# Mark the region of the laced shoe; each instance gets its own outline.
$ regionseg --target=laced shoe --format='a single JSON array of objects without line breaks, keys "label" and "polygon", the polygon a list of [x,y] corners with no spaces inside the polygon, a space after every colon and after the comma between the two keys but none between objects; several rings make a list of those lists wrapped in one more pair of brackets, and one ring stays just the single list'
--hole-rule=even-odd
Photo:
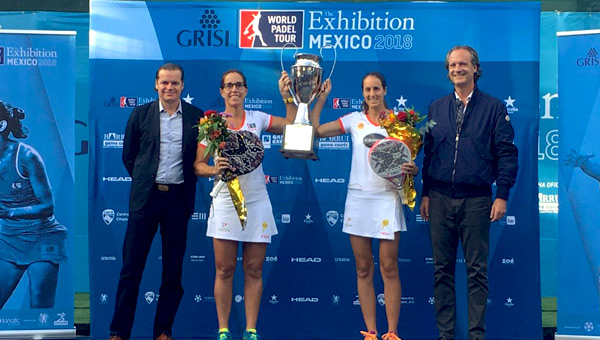
[{"label": "laced shoe", "polygon": [[217,340],[232,340],[232,336],[230,332],[228,331],[219,331],[218,333]]},{"label": "laced shoe", "polygon": [[247,330],[243,333],[242,340],[260,340],[261,337],[257,334],[256,330]]},{"label": "laced shoe", "polygon": [[360,331],[360,332],[364,337],[364,339],[362,340],[378,340],[377,334],[365,331]]},{"label": "laced shoe", "polygon": [[385,334],[382,337],[383,340],[403,340],[394,332],[389,332]]}]

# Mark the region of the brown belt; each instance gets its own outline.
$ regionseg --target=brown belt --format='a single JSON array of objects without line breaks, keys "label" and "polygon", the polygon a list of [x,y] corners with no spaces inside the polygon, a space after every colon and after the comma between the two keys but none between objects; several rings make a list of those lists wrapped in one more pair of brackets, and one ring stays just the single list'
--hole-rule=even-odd
[{"label": "brown belt", "polygon": [[184,184],[162,184],[156,183],[156,189],[162,192],[167,192],[174,189],[182,186]]}]

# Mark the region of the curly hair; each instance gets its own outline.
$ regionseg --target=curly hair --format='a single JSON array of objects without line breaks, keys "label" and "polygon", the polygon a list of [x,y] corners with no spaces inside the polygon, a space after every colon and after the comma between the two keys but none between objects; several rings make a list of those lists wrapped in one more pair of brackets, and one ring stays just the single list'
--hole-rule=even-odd
[{"label": "curly hair", "polygon": [[25,116],[24,112],[21,108],[14,107],[10,104],[2,101],[0,101],[0,128],[4,125],[4,130],[0,132],[0,134],[4,135],[8,135],[10,132],[16,138],[27,138],[28,129],[22,126],[22,121]]}]

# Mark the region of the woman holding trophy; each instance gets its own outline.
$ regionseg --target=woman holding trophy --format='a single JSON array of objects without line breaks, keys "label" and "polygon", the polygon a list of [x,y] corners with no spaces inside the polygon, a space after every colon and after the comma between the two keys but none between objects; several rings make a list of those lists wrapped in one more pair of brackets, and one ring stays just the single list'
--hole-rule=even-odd
[{"label": "woman holding trophy", "polygon": [[[367,330],[361,332],[365,340],[378,340],[376,320],[376,299],[373,281],[374,267],[372,239],[379,239],[379,257],[380,269],[384,284],[385,307],[388,325],[388,330],[381,338],[385,340],[400,340],[397,331],[401,302],[401,285],[398,268],[398,250],[400,231],[405,231],[406,227],[401,200],[396,186],[376,174],[370,166],[368,158],[371,147],[375,142],[388,136],[387,132],[378,122],[380,115],[390,111],[384,98],[387,92],[386,80],[380,72],[371,72],[362,79],[362,90],[364,98],[361,111],[349,113],[334,121],[319,126],[320,113],[331,88],[329,80],[323,83],[318,100],[311,113],[311,119],[319,137],[327,137],[350,133],[352,140],[352,161],[344,216],[343,231],[349,235],[356,263],[357,285],[361,309]],[[404,174],[417,175],[418,169],[414,162],[410,161],[402,164],[401,169]]]},{"label": "woman holding trophy", "polygon": [[[208,220],[207,236],[213,238],[216,273],[214,291],[219,327],[218,340],[228,340],[233,338],[228,328],[232,302],[233,278],[236,266],[238,243],[243,243],[244,297],[246,321],[246,330],[243,335],[243,340],[255,340],[259,338],[256,332],[256,328],[263,288],[262,271],[267,245],[277,230],[265,183],[262,165],[258,164],[256,169],[237,178],[245,202],[244,207],[247,217],[246,221],[241,217],[226,186],[211,195],[213,199]],[[228,70],[222,75],[219,91],[225,102],[225,113],[213,115],[226,120],[227,131],[234,132],[249,131],[259,138],[262,131],[278,134],[282,133],[285,124],[291,124],[297,111],[289,91],[290,80],[286,71],[282,72],[279,82],[279,90],[285,103],[286,117],[277,117],[260,111],[244,110],[244,102],[248,89],[245,75],[240,70]],[[194,165],[196,174],[203,177],[218,176],[230,169],[230,160],[224,157],[215,157],[210,151],[207,155],[208,136],[198,144],[196,160]],[[213,157],[214,166],[208,164],[209,157]],[[199,127],[204,122],[200,120]]]}]

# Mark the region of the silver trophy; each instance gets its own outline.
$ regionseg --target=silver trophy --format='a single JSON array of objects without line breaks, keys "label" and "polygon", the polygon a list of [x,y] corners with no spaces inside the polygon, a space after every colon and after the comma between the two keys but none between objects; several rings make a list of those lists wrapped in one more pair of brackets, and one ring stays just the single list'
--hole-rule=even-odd
[{"label": "silver trophy", "polygon": [[[296,62],[291,68],[290,78],[291,82],[290,92],[295,103],[298,107],[297,113],[293,124],[289,124],[284,127],[282,147],[280,151],[285,158],[289,158],[310,159],[314,160],[318,159],[315,150],[313,150],[314,136],[313,127],[309,119],[309,105],[319,96],[321,87],[323,70],[319,64],[322,60],[322,48],[331,45],[326,45],[321,48],[321,56],[305,53],[295,53]],[[283,52],[286,45],[282,48],[281,57],[281,65],[283,71]],[[336,57],[329,77],[330,78],[335,66]]]}]

